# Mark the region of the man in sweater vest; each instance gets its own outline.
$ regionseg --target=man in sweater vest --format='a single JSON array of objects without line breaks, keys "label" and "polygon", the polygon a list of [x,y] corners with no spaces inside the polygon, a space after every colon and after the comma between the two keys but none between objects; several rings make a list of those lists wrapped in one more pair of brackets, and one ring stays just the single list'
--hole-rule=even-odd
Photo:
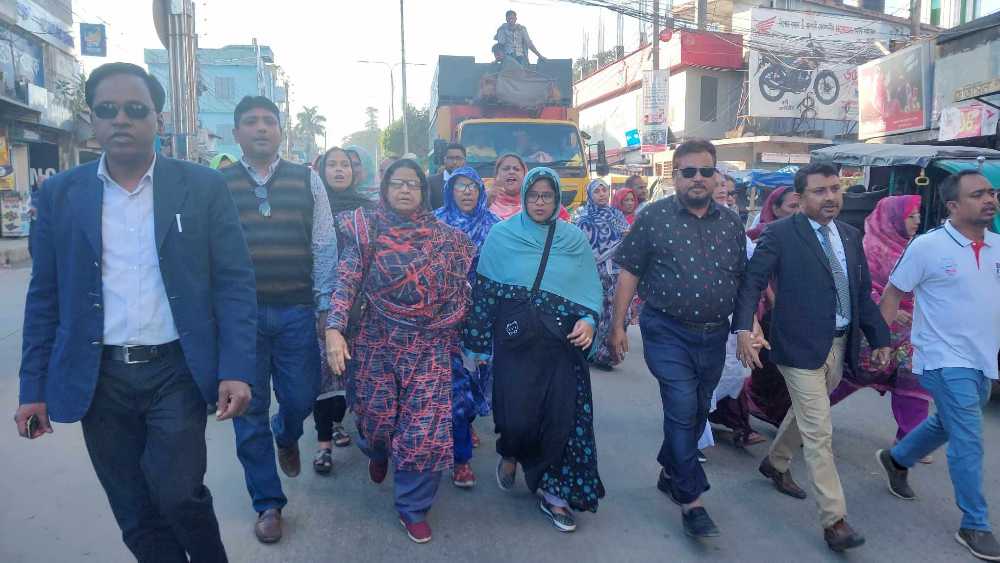
[{"label": "man in sweater vest", "polygon": [[[319,389],[321,361],[317,336],[317,313],[324,326],[337,263],[336,237],[330,206],[322,181],[310,168],[283,160],[278,155],[282,134],[279,110],[269,98],[247,96],[236,106],[234,136],[244,152],[240,163],[222,171],[235,201],[256,273],[258,312],[254,393],[249,409],[234,421],[238,457],[244,467],[246,483],[258,516],[255,528],[256,538],[265,544],[281,540],[281,512],[286,502],[275,463],[275,443],[280,467],[288,477],[297,477],[301,466],[298,440],[303,432],[303,420],[308,417]],[[272,383],[279,402],[278,414],[268,419]]]}]

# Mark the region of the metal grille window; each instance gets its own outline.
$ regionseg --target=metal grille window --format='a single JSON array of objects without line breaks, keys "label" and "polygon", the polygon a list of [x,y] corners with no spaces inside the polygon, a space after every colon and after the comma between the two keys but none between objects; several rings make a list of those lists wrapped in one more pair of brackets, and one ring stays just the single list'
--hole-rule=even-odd
[{"label": "metal grille window", "polygon": [[701,76],[701,83],[700,114],[700,120],[706,122],[717,121],[718,99],[718,78],[713,76]]},{"label": "metal grille window", "polygon": [[215,96],[219,99],[230,100],[234,98],[235,94],[235,80],[231,77],[216,77],[214,82]]}]

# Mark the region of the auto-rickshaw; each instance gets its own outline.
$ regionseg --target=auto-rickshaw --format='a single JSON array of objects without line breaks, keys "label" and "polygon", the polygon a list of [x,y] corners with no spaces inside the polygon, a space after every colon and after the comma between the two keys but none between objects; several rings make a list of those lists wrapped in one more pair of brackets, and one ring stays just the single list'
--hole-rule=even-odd
[{"label": "auto-rickshaw", "polygon": [[965,169],[979,169],[994,187],[1000,187],[1000,151],[976,147],[853,143],[822,148],[811,151],[811,161],[861,169],[865,180],[858,190],[847,190],[840,219],[863,230],[865,219],[881,198],[890,195],[916,194],[922,196],[922,221],[920,233],[940,225],[947,215],[937,187],[945,177]]}]

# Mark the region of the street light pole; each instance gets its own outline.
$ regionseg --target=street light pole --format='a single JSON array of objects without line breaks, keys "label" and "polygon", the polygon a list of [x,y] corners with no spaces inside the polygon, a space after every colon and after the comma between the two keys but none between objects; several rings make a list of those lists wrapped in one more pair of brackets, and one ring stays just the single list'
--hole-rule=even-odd
[{"label": "street light pole", "polygon": [[401,52],[401,66],[402,88],[402,110],[403,132],[403,150],[404,154],[409,152],[407,106],[406,73],[405,42],[404,9],[404,0],[400,0],[400,30]]}]

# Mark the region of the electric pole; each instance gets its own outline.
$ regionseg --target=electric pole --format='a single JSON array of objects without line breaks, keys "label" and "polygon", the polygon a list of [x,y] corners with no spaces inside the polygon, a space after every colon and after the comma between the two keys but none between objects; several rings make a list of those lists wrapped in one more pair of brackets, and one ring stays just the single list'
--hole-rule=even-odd
[{"label": "electric pole", "polygon": [[291,142],[292,132],[290,120],[290,86],[286,76],[283,83],[284,84],[285,98],[285,117],[284,121],[285,125],[285,158],[288,159],[291,155]]},{"label": "electric pole", "polygon": [[400,0],[400,29],[401,51],[401,76],[402,98],[403,143],[403,154],[409,153],[407,106],[406,71],[405,42],[404,11],[404,0]]},{"label": "electric pole", "polygon": [[910,0],[910,16],[911,40],[915,40],[920,34],[920,28],[922,7],[921,0]]},{"label": "electric pole", "polygon": [[659,50],[659,35],[660,31],[659,26],[659,0],[653,0],[652,4],[653,8],[652,21],[652,54],[653,70],[660,70]]},{"label": "electric pole", "polygon": [[197,160],[198,155],[197,138],[198,125],[196,40],[194,15],[195,7],[191,0],[181,0],[169,2],[165,0],[155,0],[153,5],[154,21],[158,34],[168,52],[171,101],[171,122],[173,130],[172,148],[174,157],[187,160]]}]

